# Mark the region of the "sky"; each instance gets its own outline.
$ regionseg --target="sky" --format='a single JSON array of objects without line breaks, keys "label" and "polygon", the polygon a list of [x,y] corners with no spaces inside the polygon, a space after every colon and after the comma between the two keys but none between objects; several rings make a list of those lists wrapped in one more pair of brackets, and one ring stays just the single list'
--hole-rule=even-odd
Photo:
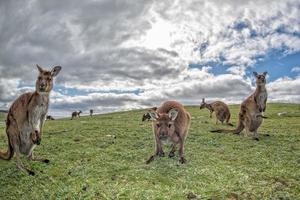
[{"label": "sky", "polygon": [[173,0],[95,0],[91,1],[73,0],[62,0],[40,1],[36,0],[20,1],[0,1],[0,109],[8,109],[11,104],[21,93],[35,91],[34,85],[38,74],[36,63],[48,70],[57,65],[62,66],[62,70],[56,79],[51,93],[49,114],[59,117],[69,116],[72,111],[81,110],[87,115],[91,108],[96,113],[103,113],[159,106],[165,100],[176,100],[186,105],[199,105],[203,97],[208,101],[221,100],[229,104],[240,103],[255,90],[253,71],[268,72],[267,82],[268,102],[300,103],[300,0],[265,0],[261,1],[223,0],[191,0],[187,1]]}]

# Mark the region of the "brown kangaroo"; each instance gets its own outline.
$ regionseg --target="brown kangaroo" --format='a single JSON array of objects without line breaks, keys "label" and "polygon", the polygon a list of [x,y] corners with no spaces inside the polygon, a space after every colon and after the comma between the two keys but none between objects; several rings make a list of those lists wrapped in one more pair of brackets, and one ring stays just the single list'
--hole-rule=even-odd
[{"label": "brown kangaroo", "polygon": [[71,113],[73,114],[72,115],[71,120],[76,117],[80,118],[80,113],[81,115],[82,111],[77,111],[79,112],[75,111]]},{"label": "brown kangaroo", "polygon": [[[143,114],[142,121],[146,121],[145,120],[149,121],[151,118],[150,114],[149,113],[148,111],[146,114]],[[157,107],[154,107],[149,110],[149,111],[153,110],[156,111],[157,109]]]},{"label": "brown kangaroo", "polygon": [[211,131],[212,132],[220,132],[229,133],[240,134],[241,131],[245,128],[246,133],[247,137],[252,131],[254,134],[254,138],[255,140],[259,140],[259,135],[257,131],[257,130],[260,126],[262,122],[264,117],[263,113],[266,109],[267,93],[267,91],[265,87],[266,81],[266,77],[267,71],[262,74],[258,74],[257,72],[253,72],[256,78],[256,88],[255,92],[242,102],[240,109],[239,116],[239,120],[237,128],[233,130],[226,130],[222,129]]},{"label": "brown kangaroo", "polygon": [[229,124],[230,116],[231,116],[229,108],[224,102],[220,101],[216,101],[209,104],[205,102],[205,100],[203,97],[202,102],[200,106],[200,109],[207,108],[210,112],[210,118],[212,118],[212,113],[215,112],[216,118],[216,124],[218,123],[218,119],[223,124],[224,121],[226,121],[226,124],[232,126],[234,125],[230,123]]},{"label": "brown kangaroo", "polygon": [[173,143],[172,148],[169,154],[170,158],[175,156],[176,146],[179,143],[179,151],[180,163],[184,163],[187,161],[184,157],[184,143],[187,136],[190,125],[191,117],[189,113],[184,109],[183,105],[175,101],[167,101],[161,105],[156,111],[152,110],[149,114],[150,114],[152,120],[154,120],[152,125],[153,127],[153,133],[155,138],[155,142],[156,146],[154,155],[150,156],[150,158],[145,163],[148,164],[153,161],[156,156],[164,156],[164,152],[162,146],[162,142],[168,139]]},{"label": "brown kangaroo", "polygon": [[40,66],[36,65],[39,71],[39,75],[36,81],[36,88],[35,92],[32,92],[23,94],[14,101],[10,108],[7,116],[6,125],[6,131],[8,139],[8,150],[5,152],[0,152],[0,158],[2,159],[9,160],[13,157],[14,153],[16,154],[17,166],[20,170],[26,172],[30,175],[34,175],[34,172],[26,168],[23,164],[20,159],[20,154],[26,155],[30,160],[35,161],[39,161],[49,163],[48,159],[37,158],[33,156],[33,151],[36,146],[40,144],[41,140],[43,126],[48,109],[49,103],[49,94],[53,87],[53,78],[60,72],[61,68],[60,66],[55,66],[51,71],[43,70]]}]

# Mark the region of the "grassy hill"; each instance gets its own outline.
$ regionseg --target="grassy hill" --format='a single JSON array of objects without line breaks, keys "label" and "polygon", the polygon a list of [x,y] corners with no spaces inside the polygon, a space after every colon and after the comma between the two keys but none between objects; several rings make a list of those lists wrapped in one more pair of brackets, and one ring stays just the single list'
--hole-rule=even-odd
[{"label": "grassy hill", "polygon": [[5,119],[5,115],[7,114],[0,112],[0,122],[4,122]]},{"label": "grassy hill", "polygon": [[[248,137],[210,133],[209,130],[228,126],[222,125],[215,125],[215,118],[210,120],[208,110],[201,110],[197,107],[186,107],[192,116],[192,125],[186,143],[185,152],[188,163],[184,165],[178,163],[178,154],[172,159],[167,157],[159,158],[149,165],[143,164],[153,151],[154,145],[151,124],[150,122],[141,123],[141,118],[144,111],[134,111],[101,115],[92,117],[84,117],[74,120],[65,119],[46,122],[42,142],[35,150],[35,155],[51,159],[50,165],[34,162],[29,162],[23,157],[23,162],[37,173],[34,177],[21,173],[16,167],[15,158],[8,162],[0,159],[0,199],[164,199],[186,199],[194,197],[198,199],[300,199],[300,104],[268,104],[266,115],[270,119],[265,119],[259,131],[261,135],[260,141],[255,141]],[[0,149],[7,149],[7,142],[4,124],[0,124]],[[232,114],[232,122],[236,125],[239,106],[235,105],[230,107]],[[283,116],[278,116],[277,112],[288,112]],[[164,151],[169,152],[169,146],[165,145]]]}]

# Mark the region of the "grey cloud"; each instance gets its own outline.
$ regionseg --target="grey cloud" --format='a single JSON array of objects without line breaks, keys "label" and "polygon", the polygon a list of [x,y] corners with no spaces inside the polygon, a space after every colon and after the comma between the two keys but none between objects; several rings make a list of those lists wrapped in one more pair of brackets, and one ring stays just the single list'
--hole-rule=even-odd
[{"label": "grey cloud", "polygon": [[[63,1],[0,1],[0,26],[1,30],[0,39],[0,103],[5,104],[11,101],[24,90],[17,85],[33,85],[37,75],[35,64],[50,68],[60,64],[63,68],[56,80],[56,84],[76,88],[83,87],[100,88],[98,87],[139,88],[145,90],[144,94],[138,95],[118,95],[104,96],[98,95],[85,97],[79,96],[77,101],[69,96],[54,96],[52,108],[58,110],[62,109],[71,110],[81,107],[85,109],[92,105],[99,106],[104,110],[126,109],[132,104],[132,108],[156,105],[162,101],[171,98],[191,103],[197,102],[198,97],[203,96],[228,100],[241,99],[252,91],[251,85],[241,77],[247,68],[256,62],[255,55],[263,56],[272,48],[288,47],[288,54],[299,50],[299,38],[290,34],[299,31],[299,1],[261,1],[251,2],[234,0],[218,1],[137,1],[120,1],[116,0],[88,1],[71,0]],[[169,46],[160,47],[153,49],[143,45],[144,38],[157,20],[164,20],[172,24],[170,34],[175,35]],[[214,75],[212,80],[210,74],[203,73],[201,82],[188,67],[186,63],[208,63],[212,61],[231,65],[230,72],[240,76],[224,78]],[[297,95],[290,91],[283,93],[283,89],[277,83],[271,91],[281,90],[277,95]],[[233,25],[241,21],[247,25],[241,30],[237,30]],[[196,51],[203,43],[208,43],[202,52]],[[276,34],[276,29],[284,27],[284,32]],[[258,36],[252,37],[251,32]],[[292,99],[298,101],[298,97]]]}]

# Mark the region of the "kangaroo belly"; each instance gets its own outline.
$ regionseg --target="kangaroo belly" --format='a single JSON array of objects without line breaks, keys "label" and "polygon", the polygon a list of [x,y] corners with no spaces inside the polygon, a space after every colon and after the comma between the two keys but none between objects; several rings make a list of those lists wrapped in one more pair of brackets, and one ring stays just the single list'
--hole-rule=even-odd
[{"label": "kangaroo belly", "polygon": [[34,129],[29,126],[29,124],[26,124],[22,129],[20,136],[20,144],[19,148],[21,153],[25,155],[29,155],[32,151],[34,149],[35,145],[32,140],[31,137],[31,133],[34,132]]},{"label": "kangaroo belly", "polygon": [[261,124],[262,123],[262,119],[261,117],[257,117],[256,115],[254,116],[253,116],[250,122],[249,127],[249,131],[252,131],[250,132],[257,130]]},{"label": "kangaroo belly", "polygon": [[23,126],[21,130],[20,139],[20,152],[25,155],[30,155],[33,150],[36,146],[33,142],[32,139],[32,135],[30,135],[36,131],[40,132],[41,131],[40,129],[42,121],[43,120],[42,117],[46,115],[46,108],[40,106],[36,106],[32,111],[33,113],[30,114],[31,118],[29,119],[27,123],[23,124]]}]

